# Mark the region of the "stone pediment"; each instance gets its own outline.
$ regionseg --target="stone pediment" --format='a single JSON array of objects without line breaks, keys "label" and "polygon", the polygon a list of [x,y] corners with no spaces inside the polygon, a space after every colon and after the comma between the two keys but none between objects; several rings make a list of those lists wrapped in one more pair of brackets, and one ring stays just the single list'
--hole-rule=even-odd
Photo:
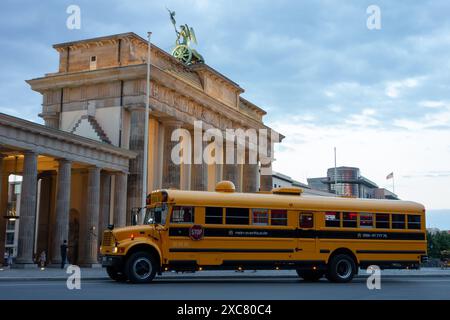
[{"label": "stone pediment", "polygon": [[112,143],[100,125],[97,121],[94,116],[84,115],[78,120],[70,132],[74,134],[78,135],[98,141],[110,144]]}]

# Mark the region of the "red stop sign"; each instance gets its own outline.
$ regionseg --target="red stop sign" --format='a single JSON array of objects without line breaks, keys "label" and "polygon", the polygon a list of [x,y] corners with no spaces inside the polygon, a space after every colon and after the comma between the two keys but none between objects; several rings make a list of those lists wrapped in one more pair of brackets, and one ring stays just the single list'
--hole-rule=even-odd
[{"label": "red stop sign", "polygon": [[189,235],[191,239],[196,241],[202,239],[204,235],[204,230],[202,226],[200,225],[193,225],[189,230]]}]

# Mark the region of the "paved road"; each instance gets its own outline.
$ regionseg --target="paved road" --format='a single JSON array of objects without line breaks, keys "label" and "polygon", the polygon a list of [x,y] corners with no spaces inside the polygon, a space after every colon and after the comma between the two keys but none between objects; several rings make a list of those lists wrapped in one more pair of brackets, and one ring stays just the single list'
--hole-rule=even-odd
[{"label": "paved road", "polygon": [[155,300],[159,299],[190,300],[202,299],[207,300],[215,299],[234,300],[249,299],[254,300],[277,299],[286,300],[293,299],[297,300],[318,299],[340,299],[344,300],[359,299],[450,299],[450,277],[391,277],[382,279],[381,290],[367,290],[365,278],[358,278],[348,284],[334,284],[324,280],[317,283],[307,283],[293,277],[280,279],[268,278],[230,279],[213,278],[203,279],[158,279],[151,284],[141,285],[123,284],[108,280],[86,280],[82,281],[80,290],[68,290],[65,281],[58,280],[48,281],[12,281],[0,282],[0,300],[19,299],[146,299]]}]

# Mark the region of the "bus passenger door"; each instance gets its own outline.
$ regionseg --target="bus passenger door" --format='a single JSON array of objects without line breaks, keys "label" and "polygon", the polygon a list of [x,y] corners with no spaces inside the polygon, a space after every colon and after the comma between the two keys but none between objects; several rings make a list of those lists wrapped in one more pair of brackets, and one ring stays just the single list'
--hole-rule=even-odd
[{"label": "bus passenger door", "polygon": [[298,221],[297,244],[297,251],[302,258],[308,260],[313,260],[316,252],[316,239],[314,229],[315,231],[315,217],[313,212],[298,212]]},{"label": "bus passenger door", "polygon": [[192,252],[192,243],[193,241],[190,236],[190,231],[194,225],[198,209],[192,206],[173,206],[171,212],[169,223],[168,241],[166,247],[168,259],[172,262],[186,261],[190,261],[193,266],[197,256]]}]

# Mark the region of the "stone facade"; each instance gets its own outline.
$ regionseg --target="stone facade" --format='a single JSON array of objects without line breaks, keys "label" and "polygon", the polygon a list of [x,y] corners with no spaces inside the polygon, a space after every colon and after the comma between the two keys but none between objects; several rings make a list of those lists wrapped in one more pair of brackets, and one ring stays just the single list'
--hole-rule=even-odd
[{"label": "stone facade", "polygon": [[[18,174],[23,174],[22,194],[26,197],[21,207],[18,262],[29,265],[33,253],[44,248],[50,251],[51,262],[59,263],[59,245],[67,238],[72,249],[72,261],[85,265],[96,264],[99,235],[109,222],[121,227],[131,223],[130,212],[141,205],[143,178],[141,173],[144,165],[148,168],[147,191],[163,188],[178,188],[196,190],[213,190],[216,183],[223,179],[233,180],[238,190],[249,192],[265,190],[271,186],[271,176],[260,177],[259,164],[236,163],[214,164],[174,164],[169,156],[176,142],[171,141],[171,134],[175,128],[184,128],[193,135],[195,121],[202,120],[204,130],[216,128],[223,132],[227,129],[270,129],[262,123],[265,111],[240,96],[244,91],[240,86],[205,64],[186,66],[156,46],[151,46],[151,94],[146,97],[147,57],[148,43],[132,32],[116,35],[53,45],[60,55],[58,72],[27,81],[33,90],[43,94],[42,116],[46,126],[33,124],[34,132],[13,133],[6,123],[9,116],[0,116],[0,148],[4,147],[3,169],[0,178],[20,168]],[[143,163],[145,107],[148,98],[150,105],[148,163]],[[33,244],[33,233],[37,214],[39,218],[37,244]],[[4,207],[4,200],[0,199],[0,206]],[[282,141],[278,138],[269,145]],[[39,191],[34,190],[39,180]],[[209,143],[202,142],[203,149]],[[270,163],[264,166],[271,169]],[[222,156],[226,158],[226,150]]]}]

